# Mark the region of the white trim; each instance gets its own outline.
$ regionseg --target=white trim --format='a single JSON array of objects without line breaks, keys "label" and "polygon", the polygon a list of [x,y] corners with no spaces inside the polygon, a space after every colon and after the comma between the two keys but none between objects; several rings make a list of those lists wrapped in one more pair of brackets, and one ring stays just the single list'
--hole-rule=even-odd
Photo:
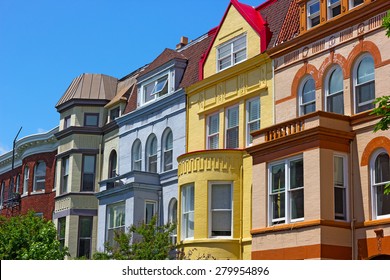
[{"label": "white trim", "polygon": [[[218,149],[219,147],[220,126],[220,116],[219,111],[214,113],[213,113],[207,116],[206,119],[206,149]],[[210,134],[209,133],[210,128],[209,125],[209,121],[211,117],[216,116],[217,116],[218,124],[218,130],[216,133]],[[216,136],[218,140],[218,144],[216,148],[211,148],[210,145],[209,139],[212,137],[214,137]]]},{"label": "white trim", "polygon": [[[339,0],[336,2],[332,4],[331,1],[332,0],[327,0],[327,13],[328,19],[330,19],[338,16],[341,15],[341,0]],[[339,14],[335,16],[331,16],[332,10],[333,9],[337,7],[338,6],[340,6],[340,14]]]},{"label": "white trim", "polygon": [[[259,128],[261,128],[261,101],[259,96],[254,98],[253,98],[246,101],[246,110],[245,108],[246,113],[246,117],[245,122],[246,126],[245,130],[246,130],[245,136],[246,135],[245,140],[246,146],[251,146],[252,144],[252,142],[250,140],[250,130],[249,128],[250,124],[254,123],[258,121],[259,123]],[[259,118],[251,121],[249,121],[249,102],[259,101],[259,110],[260,108],[259,114]]]},{"label": "white trim", "polygon": [[[212,238],[225,239],[229,239],[233,237],[233,200],[234,202],[233,195],[233,187],[234,185],[232,181],[209,181],[208,184],[208,234],[209,238],[214,239]],[[211,207],[212,201],[212,187],[215,185],[230,185],[231,209],[230,208],[231,218],[231,222],[230,227],[231,235],[229,236],[213,236],[212,233],[212,211]],[[215,209],[218,211],[228,211],[228,209]]]},{"label": "white trim", "polygon": [[[235,104],[225,109],[225,124],[224,128],[225,128],[224,134],[225,134],[224,144],[226,149],[232,149],[239,148],[240,144],[239,141],[240,137],[239,132],[240,116],[240,111],[239,104]],[[230,129],[234,129],[237,128],[237,147],[230,148],[226,147],[228,146],[227,143],[228,137],[227,139],[228,131]],[[236,109],[237,111],[237,125],[229,128],[229,114],[229,110],[233,110]]]},{"label": "white trim", "polygon": [[[180,221],[180,230],[181,234],[180,239],[183,240],[192,240],[194,239],[195,231],[195,187],[193,183],[192,183],[181,186],[180,191],[181,206]],[[194,203],[192,206],[193,210],[192,211],[190,210],[186,212],[184,211],[185,205],[184,192],[187,192],[187,189],[189,189],[192,188],[194,197],[193,198]],[[188,229],[189,228],[185,227],[184,220],[184,215],[188,215],[189,216],[192,212],[194,217],[194,221],[193,235],[191,236],[186,237],[187,234],[188,236]]]},{"label": "white trim", "polygon": [[[310,0],[312,1],[308,1],[306,5],[307,15],[306,13],[307,23],[307,29],[313,28],[314,27],[320,24],[320,22],[317,25],[313,26],[312,25],[312,20],[317,17],[318,17],[320,21],[320,16],[321,5],[319,0]],[[318,12],[313,13],[315,14],[310,14],[310,10],[309,7],[317,3],[318,3],[319,7],[319,8]]]},{"label": "white trim", "polygon": [[[243,33],[227,41],[216,47],[216,67],[217,73],[232,67],[242,62],[247,60],[248,56],[248,37],[246,33]],[[235,52],[233,50],[233,43],[239,40],[244,37],[245,37],[245,47],[242,48]],[[245,58],[238,62],[234,62],[234,54],[239,52],[243,50],[245,50]],[[219,58],[219,53],[220,49],[229,45],[230,45],[230,53],[221,58]],[[221,69],[219,64],[220,60],[226,59],[229,58],[230,56],[230,64],[227,66]]]},{"label": "white trim", "polygon": [[364,0],[363,1],[363,2],[357,5],[355,5],[353,4],[354,0],[349,0],[349,10],[354,9],[354,8],[359,6],[363,4],[364,4]]},{"label": "white trim", "polygon": [[[358,103],[357,105],[357,98],[356,89],[357,85],[358,67],[364,58],[369,57],[374,61],[374,59],[371,53],[364,53],[356,60],[353,66],[353,77],[352,75],[353,83],[353,90],[352,88],[353,94],[353,102],[354,106],[353,106],[355,115],[356,114],[359,113],[362,113],[357,110]],[[374,98],[374,99],[362,103],[359,105],[363,106],[373,102],[375,98],[375,95]],[[374,79],[373,81],[375,86],[375,61],[374,63]],[[374,92],[374,96],[375,94],[375,90]]]}]

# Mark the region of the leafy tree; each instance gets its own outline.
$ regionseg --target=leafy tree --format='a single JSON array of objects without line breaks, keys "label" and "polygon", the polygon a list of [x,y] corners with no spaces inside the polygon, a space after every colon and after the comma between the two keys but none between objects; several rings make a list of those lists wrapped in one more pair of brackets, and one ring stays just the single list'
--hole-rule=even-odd
[{"label": "leafy tree", "polygon": [[48,221],[36,215],[31,211],[25,215],[23,215],[7,218],[0,215],[0,259],[17,260],[62,260],[68,253],[67,248],[61,248],[60,242],[57,239],[57,231],[52,221]]},{"label": "leafy tree", "polygon": [[388,15],[384,17],[383,22],[383,26],[384,26],[386,30],[386,34],[389,38],[390,36],[390,15]]},{"label": "leafy tree", "polygon": [[93,257],[96,260],[106,260],[110,259],[121,260],[163,260],[171,258],[170,254],[175,247],[170,240],[170,235],[174,232],[176,225],[170,224],[160,226],[156,226],[157,217],[154,216],[149,224],[142,223],[137,226],[132,225],[127,232],[115,232],[114,240],[115,244],[105,243],[105,252],[96,252]]}]

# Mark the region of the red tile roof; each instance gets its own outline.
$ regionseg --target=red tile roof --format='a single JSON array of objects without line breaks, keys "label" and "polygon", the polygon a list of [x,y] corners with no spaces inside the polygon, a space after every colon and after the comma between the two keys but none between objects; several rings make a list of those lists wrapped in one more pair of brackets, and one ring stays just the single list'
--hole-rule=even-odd
[{"label": "red tile roof", "polygon": [[289,0],[289,8],[279,34],[275,42],[274,46],[290,40],[297,36],[299,33],[300,18],[299,11],[299,5],[297,4],[299,0]]}]

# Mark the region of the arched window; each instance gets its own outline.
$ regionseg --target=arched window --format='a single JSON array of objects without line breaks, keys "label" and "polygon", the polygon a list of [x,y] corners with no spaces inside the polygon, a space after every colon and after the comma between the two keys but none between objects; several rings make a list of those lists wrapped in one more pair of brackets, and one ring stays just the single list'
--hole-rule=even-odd
[{"label": "arched window", "polygon": [[34,172],[34,178],[33,191],[37,191],[44,190],[45,188],[46,167],[46,164],[42,161],[41,161],[36,164]]},{"label": "arched window", "polygon": [[299,114],[301,115],[305,115],[309,113],[314,112],[316,109],[315,99],[316,95],[315,88],[315,83],[314,79],[310,76],[307,76],[302,82],[302,83],[299,96]]},{"label": "arched window", "polygon": [[132,152],[132,169],[135,170],[141,171],[142,167],[142,149],[141,142],[138,138],[134,143],[133,145]]},{"label": "arched window", "polygon": [[366,54],[359,59],[358,60],[355,65],[354,78],[354,83],[355,105],[355,112],[358,113],[372,109],[374,106],[373,102],[375,98],[375,74],[374,61],[371,55]]},{"label": "arched window", "polygon": [[117,176],[117,154],[115,150],[114,150],[110,153],[109,162],[109,171],[108,178],[113,178]]},{"label": "arched window", "polygon": [[384,195],[384,189],[386,184],[390,183],[390,161],[389,156],[385,150],[379,150],[374,154],[373,159],[371,165],[371,176],[372,190],[373,206],[373,210],[374,218],[386,218],[390,217],[390,195]]},{"label": "arched window", "polygon": [[[169,203],[168,212],[168,221],[170,224],[174,224],[177,225],[177,200],[176,198],[172,198]],[[171,234],[171,240],[172,244],[176,244],[177,242],[177,230],[175,227],[175,229]]]},{"label": "arched window", "polygon": [[147,150],[146,148],[147,154],[147,171],[149,172],[156,173],[157,171],[157,139],[155,135],[153,133],[149,138],[147,142]]},{"label": "arched window", "polygon": [[344,110],[343,89],[343,74],[341,68],[338,66],[330,71],[327,82],[326,87],[326,110],[333,113],[344,114]]},{"label": "arched window", "polygon": [[28,193],[29,177],[29,167],[27,166],[25,166],[24,171],[23,189],[23,194],[27,194]]},{"label": "arched window", "polygon": [[163,170],[166,171],[171,170],[173,167],[173,135],[171,130],[170,129],[166,129],[168,130],[164,133],[163,144]]}]

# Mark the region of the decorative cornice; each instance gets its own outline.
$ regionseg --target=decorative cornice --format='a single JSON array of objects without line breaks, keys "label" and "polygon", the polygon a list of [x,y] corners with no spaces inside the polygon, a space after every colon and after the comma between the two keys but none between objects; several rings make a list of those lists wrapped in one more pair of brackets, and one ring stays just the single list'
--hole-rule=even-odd
[{"label": "decorative cornice", "polygon": [[69,136],[71,136],[75,134],[94,135],[101,136],[99,135],[103,135],[103,128],[98,127],[82,126],[80,127],[76,126],[73,126],[69,127],[56,133],[55,134],[55,138],[56,136],[57,140],[60,140]]}]

